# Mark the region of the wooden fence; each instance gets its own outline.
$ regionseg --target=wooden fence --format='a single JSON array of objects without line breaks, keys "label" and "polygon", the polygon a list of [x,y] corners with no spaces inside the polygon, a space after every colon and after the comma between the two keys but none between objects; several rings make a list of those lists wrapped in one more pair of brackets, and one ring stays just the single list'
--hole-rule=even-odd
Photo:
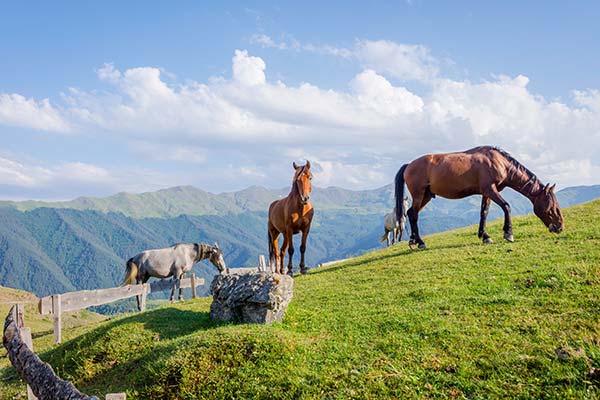
[{"label": "wooden fence", "polygon": [[[146,298],[149,293],[171,290],[172,286],[172,280],[165,279],[150,283],[135,285],[129,285],[121,287],[93,290],[85,290],[52,295],[44,297],[39,300],[39,312],[43,315],[52,315],[54,323],[54,342],[59,344],[62,340],[62,313],[70,311],[80,310],[88,307],[101,305],[136,296],[138,297],[141,311],[144,311],[146,307]],[[195,277],[192,273],[190,278],[182,279],[180,284],[181,288],[191,288],[192,292],[192,298],[196,298],[196,287],[204,284],[204,279]]]}]

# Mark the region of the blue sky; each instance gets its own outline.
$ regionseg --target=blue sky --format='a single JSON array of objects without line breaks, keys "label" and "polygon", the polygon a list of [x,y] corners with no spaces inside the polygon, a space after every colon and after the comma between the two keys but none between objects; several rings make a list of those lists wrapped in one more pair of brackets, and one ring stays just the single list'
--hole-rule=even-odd
[{"label": "blue sky", "polygon": [[217,2],[96,2],[0,2],[0,199],[63,199],[83,195],[108,195],[118,191],[144,191],[188,183],[213,192],[236,190],[255,184],[276,188],[290,184],[292,161],[310,159],[316,167],[315,185],[336,185],[355,189],[372,188],[391,182],[398,166],[424,153],[461,150],[481,144],[501,145],[545,180],[557,181],[560,186],[600,183],[600,44],[600,6],[594,2],[431,2],[415,1],[374,3],[352,2]]}]

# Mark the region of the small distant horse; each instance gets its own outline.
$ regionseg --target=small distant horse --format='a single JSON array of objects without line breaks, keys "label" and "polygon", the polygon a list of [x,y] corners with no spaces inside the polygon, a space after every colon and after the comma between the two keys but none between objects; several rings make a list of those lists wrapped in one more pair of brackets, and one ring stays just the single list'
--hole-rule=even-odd
[{"label": "small distant horse", "polygon": [[182,290],[180,286],[180,280],[184,278],[186,273],[190,271],[194,264],[204,259],[209,259],[212,264],[218,269],[220,273],[229,273],[225,263],[222,252],[216,243],[212,246],[206,244],[194,243],[179,243],[167,248],[148,250],[144,251],[129,259],[126,264],[126,272],[121,286],[132,284],[135,278],[138,283],[146,283],[150,277],[162,278],[173,277],[173,284],[169,300],[173,301],[175,289],[179,289],[179,300],[182,300]]},{"label": "small distant horse", "polygon": [[553,233],[562,232],[564,224],[563,217],[554,192],[555,186],[543,185],[535,175],[506,152],[498,148],[489,146],[481,146],[462,152],[424,155],[401,167],[395,177],[395,194],[397,219],[404,214],[403,202],[405,182],[412,196],[412,205],[407,213],[411,227],[410,246],[418,245],[422,250],[426,247],[418,232],[418,214],[429,201],[437,195],[450,199],[458,199],[481,193],[482,198],[478,236],[486,243],[493,242],[485,229],[490,202],[493,201],[501,207],[504,213],[504,239],[510,242],[514,241],[509,205],[499,193],[507,186],[526,196],[532,203],[534,212]]},{"label": "small distant horse", "polygon": [[[268,222],[268,232],[270,264],[274,267],[275,272],[285,274],[284,265],[285,251],[289,251],[288,275],[292,275],[292,258],[294,253],[293,240],[293,235],[302,232],[300,270],[302,274],[306,274],[305,259],[306,243],[310,229],[311,222],[314,214],[314,210],[310,201],[312,174],[310,170],[311,165],[308,160],[304,166],[298,166],[294,161],[293,166],[295,171],[291,191],[286,198],[274,201],[269,205]],[[283,237],[283,245],[278,253],[278,238],[281,233]]]},{"label": "small distant horse", "polygon": [[[384,229],[385,233],[381,236],[380,241],[382,243],[387,240],[387,246],[390,247],[390,233],[392,234],[391,238],[391,244],[401,241],[403,233],[406,227],[406,211],[402,216],[400,222],[398,222],[396,214],[396,207],[394,210],[384,216]],[[403,204],[405,212],[408,208],[408,197],[404,197]]]}]

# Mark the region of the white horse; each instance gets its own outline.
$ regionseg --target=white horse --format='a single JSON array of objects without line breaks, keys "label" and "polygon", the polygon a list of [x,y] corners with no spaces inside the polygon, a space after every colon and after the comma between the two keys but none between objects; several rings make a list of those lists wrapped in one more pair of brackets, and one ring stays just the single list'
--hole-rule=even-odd
[{"label": "white horse", "polygon": [[396,214],[396,208],[391,212],[384,216],[384,227],[385,233],[381,236],[380,241],[382,243],[387,240],[387,246],[390,247],[390,232],[392,235],[391,244],[401,241],[403,233],[406,227],[406,210],[408,210],[408,197],[404,197],[404,207],[403,207],[405,211],[401,219],[401,221],[397,221]]},{"label": "white horse", "polygon": [[127,261],[125,276],[121,286],[132,284],[135,278],[138,283],[146,283],[150,277],[162,278],[173,277],[173,284],[169,300],[173,301],[175,289],[179,289],[179,300],[182,300],[182,290],[180,286],[180,280],[185,277],[185,274],[190,271],[194,264],[204,259],[209,259],[214,266],[222,273],[229,273],[225,263],[222,252],[216,243],[212,246],[206,244],[194,243],[179,243],[167,248],[148,250],[138,254]]}]

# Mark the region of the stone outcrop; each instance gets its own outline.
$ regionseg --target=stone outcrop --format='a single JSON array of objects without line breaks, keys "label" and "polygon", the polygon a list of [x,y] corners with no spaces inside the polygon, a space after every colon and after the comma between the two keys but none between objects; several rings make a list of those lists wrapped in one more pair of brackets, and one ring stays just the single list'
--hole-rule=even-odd
[{"label": "stone outcrop", "polygon": [[267,324],[277,321],[281,321],[293,296],[293,278],[287,275],[271,274],[264,272],[224,275],[217,275],[211,283],[211,291],[213,299],[210,309],[210,317],[215,320]]}]

